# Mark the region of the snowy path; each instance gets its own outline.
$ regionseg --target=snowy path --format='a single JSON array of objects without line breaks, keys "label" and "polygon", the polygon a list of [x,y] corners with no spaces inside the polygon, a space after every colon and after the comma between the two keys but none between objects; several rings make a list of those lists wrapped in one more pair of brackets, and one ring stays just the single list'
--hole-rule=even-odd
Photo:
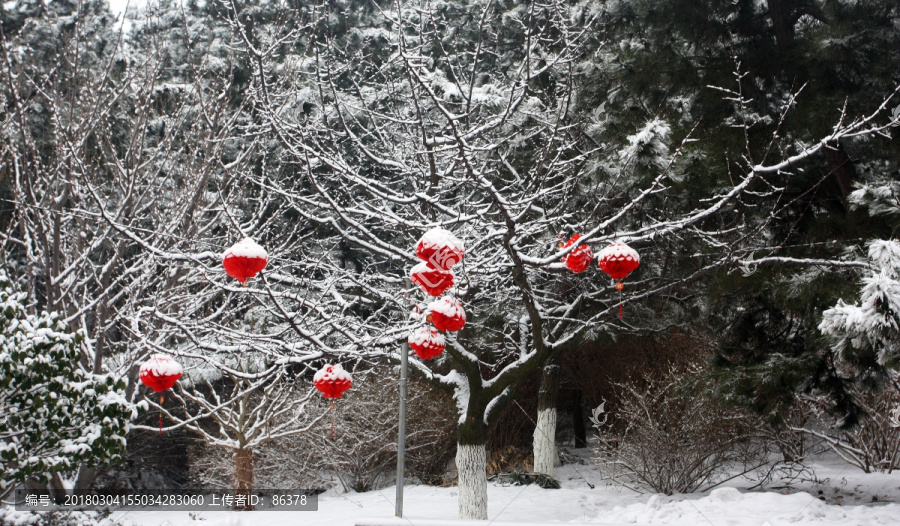
[{"label": "snowy path", "polygon": [[[533,486],[509,486],[489,485],[489,517],[493,520],[510,523],[541,523],[666,524],[674,526],[770,526],[794,525],[900,526],[900,474],[863,474],[859,470],[833,462],[816,465],[816,482],[808,481],[791,490],[784,489],[749,493],[742,489],[727,487],[703,494],[666,496],[634,493],[604,485],[595,468],[583,465],[562,467],[558,471],[564,489],[546,490]],[[377,491],[339,495],[330,492],[320,496],[318,512],[203,512],[190,515],[186,512],[127,513],[114,515],[128,520],[139,526],[160,526],[167,522],[172,526],[353,526],[362,519],[393,519],[395,487],[391,486]],[[453,520],[457,513],[457,491],[455,487],[411,486],[405,492],[405,510],[409,526],[415,526],[423,520]]]}]

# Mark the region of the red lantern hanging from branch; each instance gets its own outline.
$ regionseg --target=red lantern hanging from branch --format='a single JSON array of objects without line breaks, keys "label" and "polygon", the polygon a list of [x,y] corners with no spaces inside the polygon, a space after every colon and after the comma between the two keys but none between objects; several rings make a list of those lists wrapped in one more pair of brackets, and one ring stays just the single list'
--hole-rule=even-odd
[{"label": "red lantern hanging from branch", "polygon": [[411,271],[410,276],[411,282],[421,287],[424,292],[431,296],[439,296],[452,286],[454,282],[454,277],[452,273],[447,271],[433,268],[424,261],[414,266]]},{"label": "red lantern hanging from branch", "polygon": [[[615,287],[620,293],[624,289],[624,285],[621,280],[626,277],[640,265],[640,257],[636,251],[624,243],[614,243],[602,250],[598,255],[598,262],[599,268],[609,275],[612,279],[617,280]],[[619,310],[619,318],[623,318],[622,307],[622,302],[620,299]]]},{"label": "red lantern hanging from branch", "polygon": [[434,328],[428,327],[420,327],[411,334],[408,339],[409,345],[421,359],[426,360],[434,358],[440,355],[445,349],[445,340],[443,335]]},{"label": "red lantern hanging from branch", "polygon": [[465,257],[463,243],[448,230],[440,228],[433,228],[425,233],[416,244],[416,256],[427,263],[433,268],[448,271]]},{"label": "red lantern hanging from branch", "polygon": [[223,253],[223,266],[227,274],[236,279],[245,287],[247,280],[256,276],[267,264],[267,252],[263,248],[250,238],[248,237],[232,246]]},{"label": "red lantern hanging from branch", "polygon": [[[183,372],[181,365],[166,355],[156,354],[142,364],[139,370],[139,374],[141,382],[151,388],[155,392],[160,392],[159,404],[162,405],[164,401],[164,395],[162,392],[173,387],[176,381],[182,376]],[[163,420],[161,411],[160,410],[159,421],[159,433],[161,437]]]},{"label": "red lantern hanging from branch", "polygon": [[[593,258],[593,253],[591,247],[585,244],[581,244],[571,251],[567,256],[562,259],[568,269],[576,273],[581,273],[588,269]],[[580,238],[580,234],[576,233],[565,243],[559,242],[559,248],[568,248],[577,242]]]},{"label": "red lantern hanging from branch", "polygon": [[430,303],[427,308],[429,313],[428,318],[440,332],[455,332],[461,330],[466,322],[466,316],[462,304],[455,298],[444,297]]},{"label": "red lantern hanging from branch", "polygon": [[183,372],[182,366],[166,355],[156,354],[141,365],[140,370],[140,381],[155,391],[160,392],[172,388],[177,380],[182,376]]},{"label": "red lantern hanging from branch", "polygon": [[313,381],[315,388],[321,391],[326,399],[336,399],[341,398],[343,393],[347,391],[352,385],[352,376],[338,364],[327,364],[314,375]]},{"label": "red lantern hanging from branch", "polygon": [[327,364],[314,375],[313,381],[316,388],[323,393],[325,399],[331,399],[330,411],[332,411],[331,432],[331,438],[334,439],[334,399],[339,399],[352,385],[352,376],[338,364]]}]

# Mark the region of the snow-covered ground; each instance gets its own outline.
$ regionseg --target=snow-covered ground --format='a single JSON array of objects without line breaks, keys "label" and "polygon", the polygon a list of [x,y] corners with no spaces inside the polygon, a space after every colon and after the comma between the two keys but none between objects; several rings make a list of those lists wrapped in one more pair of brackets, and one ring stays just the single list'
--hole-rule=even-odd
[{"label": "snow-covered ground", "polygon": [[[795,482],[789,487],[776,483],[766,491],[746,491],[751,483],[738,481],[702,494],[668,496],[637,493],[605,484],[595,466],[580,464],[567,465],[558,469],[562,490],[542,489],[536,486],[507,486],[496,483],[489,483],[489,516],[492,521],[511,523],[541,523],[666,524],[676,526],[734,526],[829,525],[852,526],[887,525],[900,526],[900,474],[866,474],[837,460],[827,459],[814,464],[814,475]],[[319,496],[318,512],[280,512],[266,511],[244,512],[119,512],[110,517],[135,526],[352,526],[361,519],[393,519],[395,486],[375,491],[341,494],[332,491]],[[457,487],[407,486],[405,494],[405,524],[416,526],[427,519],[452,520],[457,516]]]},{"label": "snow-covered ground", "polygon": [[[900,474],[865,474],[855,468],[834,460],[826,460],[815,464],[815,479],[795,482],[793,487],[746,492],[747,483],[736,482],[703,494],[666,496],[638,493],[604,484],[596,468],[588,465],[566,465],[558,469],[562,490],[542,489],[536,486],[505,486],[494,483],[489,484],[489,516],[492,520],[509,522],[616,523],[729,526],[828,525],[856,526],[871,525],[900,525]],[[350,526],[362,518],[393,518],[395,490],[393,486],[375,492],[341,494],[331,492],[320,495],[318,512],[186,512],[120,513],[113,516],[140,526],[160,526],[167,522],[172,526],[291,526],[295,525]],[[407,524],[415,526],[418,519],[455,519],[457,512],[457,489],[452,487],[409,486],[404,496]]]}]

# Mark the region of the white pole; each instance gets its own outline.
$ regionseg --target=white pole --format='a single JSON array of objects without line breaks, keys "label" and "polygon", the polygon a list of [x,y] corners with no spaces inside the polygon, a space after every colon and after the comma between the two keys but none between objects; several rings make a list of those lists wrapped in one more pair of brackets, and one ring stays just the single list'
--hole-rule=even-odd
[{"label": "white pole", "polygon": [[395,504],[395,516],[399,517],[403,517],[403,494],[405,467],[406,414],[407,388],[408,355],[409,349],[408,344],[404,342],[401,347],[401,367],[400,390],[399,419],[397,468],[397,484]]}]

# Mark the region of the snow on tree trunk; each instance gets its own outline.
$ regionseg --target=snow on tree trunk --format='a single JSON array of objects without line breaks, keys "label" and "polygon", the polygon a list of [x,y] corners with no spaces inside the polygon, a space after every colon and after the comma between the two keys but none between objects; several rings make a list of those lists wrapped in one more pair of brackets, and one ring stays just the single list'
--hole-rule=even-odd
[{"label": "snow on tree trunk", "polygon": [[538,416],[537,423],[534,434],[533,451],[534,459],[534,472],[541,473],[554,477],[554,469],[558,462],[558,456],[553,438],[555,434],[557,421],[557,412],[556,408],[549,408],[538,411]]},{"label": "snow on tree trunk", "polygon": [[557,412],[556,408],[560,377],[559,354],[549,358],[543,370],[541,385],[538,396],[538,415],[537,422],[533,437],[534,472],[543,473],[549,476],[554,476],[554,469],[558,464],[558,456],[555,444],[555,438],[557,419]]},{"label": "snow on tree trunk", "polygon": [[487,488],[486,465],[486,452],[484,443],[472,445],[458,444],[456,463],[458,471],[459,507],[459,520],[487,520]]},{"label": "snow on tree trunk", "polygon": [[250,497],[253,487],[253,471],[252,450],[248,448],[234,448],[235,475],[235,497],[234,509],[239,510],[251,510],[254,508],[250,504]]}]

